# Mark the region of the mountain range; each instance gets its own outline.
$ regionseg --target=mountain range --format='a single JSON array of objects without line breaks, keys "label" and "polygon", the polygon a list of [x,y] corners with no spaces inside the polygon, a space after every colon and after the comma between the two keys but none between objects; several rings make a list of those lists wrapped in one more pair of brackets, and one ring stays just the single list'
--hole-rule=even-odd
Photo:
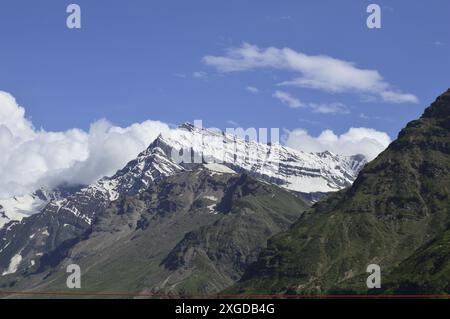
[{"label": "mountain range", "polygon": [[[111,177],[105,177],[88,186],[60,186],[50,191],[42,189],[30,195],[0,201],[0,275],[0,286],[18,289],[64,289],[66,275],[64,265],[76,263],[86,270],[83,279],[88,290],[172,291],[179,292],[217,292],[236,282],[266,244],[268,238],[290,226],[312,203],[328,193],[350,186],[360,170],[367,162],[362,155],[348,157],[336,155],[329,152],[317,153],[299,152],[277,144],[266,144],[244,139],[237,136],[196,127],[187,123],[165,136],[160,135],[150,146]],[[183,154],[185,162],[174,159]],[[113,280],[114,276],[122,279]]]},{"label": "mountain range", "polygon": [[137,193],[151,182],[183,170],[190,163],[175,163],[172,154],[172,149],[181,154],[185,150],[192,151],[192,157],[202,154],[203,158],[213,163],[219,162],[239,172],[245,172],[257,178],[283,187],[294,192],[310,201],[314,201],[322,197],[326,194],[350,186],[355,179],[359,171],[367,162],[363,155],[357,155],[348,157],[336,155],[329,152],[315,153],[300,152],[277,144],[272,145],[246,140],[237,136],[197,127],[189,123],[185,123],[165,136],[160,136],[145,150],[112,177],[106,177],[91,185],[60,185],[52,189],[43,188],[31,194],[5,199],[0,199],[0,228],[11,221],[20,221],[25,217],[38,213],[46,209],[57,209],[71,206],[67,202],[73,199],[71,195],[101,198],[106,201],[114,201],[119,194]]},{"label": "mountain range", "polygon": [[[278,144],[260,143],[234,135],[185,124],[165,136],[161,135],[133,160],[111,177],[105,177],[88,186],[62,186],[50,191],[41,190],[29,196],[0,201],[4,226],[0,230],[0,289],[12,291],[57,292],[66,291],[67,265],[78,264],[82,271],[82,291],[93,294],[105,292],[152,293],[178,296],[204,293],[297,295],[304,294],[449,294],[450,288],[450,89],[427,108],[420,118],[409,123],[385,151],[369,163],[360,155],[345,157],[326,152],[310,153],[295,151]],[[367,266],[377,264],[381,271],[381,288],[367,288]]]}]

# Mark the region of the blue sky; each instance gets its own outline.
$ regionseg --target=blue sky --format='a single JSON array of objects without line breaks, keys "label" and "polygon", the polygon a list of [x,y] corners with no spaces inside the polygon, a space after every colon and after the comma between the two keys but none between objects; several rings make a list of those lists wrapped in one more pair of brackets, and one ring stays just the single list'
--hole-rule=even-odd
[{"label": "blue sky", "polygon": [[[425,107],[450,86],[449,78],[450,70],[450,2],[446,0],[421,1],[213,1],[174,1],[72,0],[82,8],[82,30],[70,30],[65,26],[67,1],[55,0],[26,1],[22,0],[0,0],[0,90],[11,93],[25,109],[36,127],[57,131],[75,127],[86,129],[96,120],[106,118],[115,124],[124,126],[150,119],[176,124],[202,118],[205,125],[224,128],[230,125],[226,121],[233,121],[244,127],[277,127],[289,129],[304,128],[314,135],[328,128],[339,134],[346,132],[351,127],[367,127],[386,132],[393,138],[408,121],[419,116]],[[377,71],[392,89],[417,96],[418,103],[391,103],[350,89],[337,92],[316,88],[278,85],[296,77],[290,69],[270,67],[251,68],[237,72],[223,72],[215,65],[205,63],[205,56],[225,57],[228,48],[241,48],[245,42],[261,50],[270,47],[278,49],[286,48],[310,56],[325,55],[338,60],[353,62],[357,68]],[[317,113],[310,107],[291,108],[273,96],[276,91],[282,91],[305,104],[345,105],[346,113]],[[373,2],[382,6],[382,30],[369,30],[366,25],[366,6]],[[248,91],[248,87],[257,87],[258,93]]]}]

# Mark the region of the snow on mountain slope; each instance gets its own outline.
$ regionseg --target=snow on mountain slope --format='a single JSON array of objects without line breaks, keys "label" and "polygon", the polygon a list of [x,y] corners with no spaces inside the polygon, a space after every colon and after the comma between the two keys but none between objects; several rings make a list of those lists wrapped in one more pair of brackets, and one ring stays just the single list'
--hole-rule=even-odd
[{"label": "snow on mountain slope", "polygon": [[6,224],[12,221],[19,221],[34,214],[38,213],[44,209],[47,204],[53,200],[56,200],[65,196],[75,187],[62,186],[52,191],[42,188],[33,193],[20,196],[15,196],[11,198],[0,199],[0,229]]},{"label": "snow on mountain slope", "polygon": [[20,196],[15,196],[11,198],[0,199],[0,229],[5,225],[11,221],[20,221],[25,218],[42,211],[50,203],[64,198],[78,190],[81,186],[77,185],[70,186],[68,185],[60,185],[60,186],[52,190],[41,188],[33,193]]},{"label": "snow on mountain slope", "polygon": [[10,221],[19,221],[26,217],[38,212],[50,201],[33,194],[28,194],[30,195],[18,196],[7,199],[0,199],[0,228],[1,228]]},{"label": "snow on mountain slope", "polygon": [[204,164],[205,167],[214,173],[223,174],[223,173],[230,174],[235,174],[237,173],[225,165],[214,163]]},{"label": "snow on mountain slope", "polygon": [[98,210],[105,206],[108,202],[117,200],[120,195],[130,195],[138,193],[149,186],[150,183],[185,169],[174,163],[168,159],[163,151],[153,143],[150,147],[138,155],[138,157],[127,164],[124,168],[120,170],[112,177],[105,177],[93,184],[84,188],[69,196],[60,200],[52,201],[45,207],[45,210],[55,213],[70,213],[87,224],[91,224],[93,218]]},{"label": "snow on mountain slope", "polygon": [[56,213],[69,213],[88,224],[92,223],[92,218],[97,210],[104,206],[107,202],[117,200],[120,194],[135,194],[148,187],[149,183],[167,176],[174,174],[185,169],[169,160],[162,149],[153,144],[150,147],[138,155],[136,159],[132,160],[112,177],[105,177],[93,184],[73,192],[68,192],[65,196],[61,196],[60,192],[56,191],[52,192],[40,190],[32,194],[8,199],[0,200],[0,229],[6,224],[11,221],[20,221],[25,217],[44,211]]},{"label": "snow on mountain slope", "polygon": [[[250,141],[228,134],[209,130],[196,127],[190,124],[184,124],[178,129],[173,131],[167,135],[159,137],[160,143],[168,145],[165,149],[173,148],[177,151],[170,151],[173,160],[178,161],[192,160],[221,163],[228,166],[236,171],[243,171],[291,190],[304,193],[321,192],[325,193],[336,191],[351,185],[359,172],[366,163],[366,159],[362,155],[348,156],[335,155],[330,152],[310,153],[294,150],[283,146],[277,143],[271,144]],[[193,155],[189,156],[190,151]]]},{"label": "snow on mountain slope", "polygon": [[[78,241],[90,230],[94,220],[107,206],[112,201],[118,200],[119,196],[134,195],[148,188],[151,184],[168,176],[173,175],[185,169],[169,160],[156,141],[151,146],[140,154],[112,177],[106,177],[89,186],[72,191],[64,196],[50,201],[39,212],[19,221],[10,221],[0,229],[0,277],[15,273],[21,267],[37,263],[41,264],[41,258],[44,264],[48,263],[47,254],[62,250],[73,242]],[[36,213],[33,209],[28,213]]]}]

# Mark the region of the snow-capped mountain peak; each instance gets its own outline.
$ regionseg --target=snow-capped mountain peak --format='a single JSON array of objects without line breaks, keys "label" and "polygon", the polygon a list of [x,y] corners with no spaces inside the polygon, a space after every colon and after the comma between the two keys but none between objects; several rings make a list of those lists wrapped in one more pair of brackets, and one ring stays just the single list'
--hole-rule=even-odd
[{"label": "snow-capped mountain peak", "polygon": [[246,172],[269,182],[275,183],[290,190],[304,193],[319,192],[325,193],[339,190],[351,185],[360,170],[367,162],[364,156],[360,155],[350,156],[341,156],[327,151],[319,153],[311,153],[294,150],[276,143],[260,143],[254,140],[248,140],[244,137],[197,127],[189,123],[185,123],[165,136],[159,136],[158,141],[159,145],[164,145],[162,148],[171,159],[180,165],[194,163],[212,162],[221,163],[239,172]]}]

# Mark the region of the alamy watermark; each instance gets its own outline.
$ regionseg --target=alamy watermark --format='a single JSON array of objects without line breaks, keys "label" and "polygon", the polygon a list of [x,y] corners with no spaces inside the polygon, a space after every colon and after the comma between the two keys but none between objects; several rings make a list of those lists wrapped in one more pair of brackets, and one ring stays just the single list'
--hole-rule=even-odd
[{"label": "alamy watermark", "polygon": [[81,7],[77,4],[71,4],[67,6],[66,11],[69,15],[66,20],[66,24],[67,28],[72,29],[81,29]]},{"label": "alamy watermark", "polygon": [[381,288],[381,268],[379,265],[375,264],[370,264],[369,266],[368,264],[366,271],[371,274],[367,278],[366,282],[367,288],[372,289],[377,288]]},{"label": "alamy watermark", "polygon": [[271,128],[269,133],[269,129],[265,128],[228,128],[224,131],[217,128],[213,128],[203,129],[202,120],[195,120],[193,125],[189,128],[183,128],[193,130],[194,134],[185,134],[185,144],[180,143],[180,148],[173,148],[171,152],[171,160],[178,164],[182,163],[187,164],[193,163],[198,164],[222,163],[233,164],[241,166],[256,165],[270,166],[271,169],[278,170],[279,166],[280,139],[279,132],[279,128]]},{"label": "alamy watermark", "polygon": [[[81,29],[81,9],[80,5],[76,4],[69,4],[66,9],[66,11],[69,15],[66,20],[66,24],[67,28],[72,29]],[[371,4],[366,7],[366,12],[370,14],[367,18],[366,24],[369,29],[381,29],[381,9],[380,5],[376,4]]]},{"label": "alamy watermark", "polygon": [[[66,20],[66,24],[67,28],[72,29],[81,29],[81,6],[75,3],[67,5],[66,11],[69,15]],[[374,3],[367,5],[366,12],[370,14],[367,18],[366,24],[369,29],[381,29],[382,25],[381,24],[381,9],[380,5]]]},{"label": "alamy watermark", "polygon": [[370,4],[367,8],[367,13],[370,13],[366,21],[366,24],[369,29],[379,29],[382,27],[381,24],[381,7],[377,4]]},{"label": "alamy watermark", "polygon": [[71,274],[67,277],[66,284],[69,289],[80,289],[81,287],[81,269],[79,265],[75,264],[71,264],[67,266],[66,271],[66,272]]}]

